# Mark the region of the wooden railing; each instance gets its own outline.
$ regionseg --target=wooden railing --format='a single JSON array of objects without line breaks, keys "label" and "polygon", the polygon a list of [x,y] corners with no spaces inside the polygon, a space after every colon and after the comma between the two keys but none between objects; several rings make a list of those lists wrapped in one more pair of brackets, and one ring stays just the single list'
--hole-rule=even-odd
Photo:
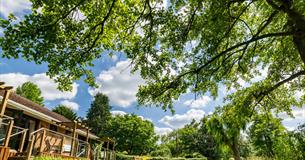
[{"label": "wooden railing", "polygon": [[108,148],[104,148],[103,145],[103,143],[102,143],[98,145],[94,148],[94,160],[114,160],[116,159],[116,155],[115,151]]},{"label": "wooden railing", "polygon": [[[42,128],[36,131],[35,131],[30,134],[30,140],[28,149],[27,158],[28,160],[30,159],[32,155],[54,155],[66,157],[76,157],[89,158],[90,150],[90,146],[88,142],[80,140],[64,134],[50,130],[45,128]],[[72,145],[72,143],[74,144],[76,145]]]},{"label": "wooden railing", "polygon": [[[12,148],[17,150],[19,153],[23,152],[23,149],[27,131],[28,130],[20,127],[14,126],[14,119],[11,117],[6,116],[4,115],[5,116],[0,116],[0,135],[1,133],[0,142],[0,159],[3,160],[7,160],[10,155],[11,157],[11,154],[15,154],[18,152],[13,152],[11,153],[10,151]],[[16,140],[15,143],[12,142],[12,140]],[[14,138],[16,139],[11,139]]]},{"label": "wooden railing", "polygon": [[6,116],[2,116],[0,119],[0,129],[2,133],[3,137],[4,138],[0,138],[0,145],[4,146],[5,147],[9,147],[10,140],[14,137],[21,135],[21,137],[18,141],[19,143],[19,147],[17,148],[18,152],[22,152],[22,151],[24,144],[26,136],[27,130],[27,129],[21,127],[15,126],[14,125],[14,120],[12,117]]}]

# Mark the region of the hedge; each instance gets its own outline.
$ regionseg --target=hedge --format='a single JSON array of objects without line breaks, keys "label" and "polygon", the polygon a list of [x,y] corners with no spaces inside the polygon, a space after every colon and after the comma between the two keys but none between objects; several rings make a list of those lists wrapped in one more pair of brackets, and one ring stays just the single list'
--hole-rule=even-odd
[{"label": "hedge", "polygon": [[207,158],[182,158],[184,157],[178,158],[162,157],[154,157],[142,156],[126,155],[119,153],[117,153],[116,156],[116,160],[207,160]]}]

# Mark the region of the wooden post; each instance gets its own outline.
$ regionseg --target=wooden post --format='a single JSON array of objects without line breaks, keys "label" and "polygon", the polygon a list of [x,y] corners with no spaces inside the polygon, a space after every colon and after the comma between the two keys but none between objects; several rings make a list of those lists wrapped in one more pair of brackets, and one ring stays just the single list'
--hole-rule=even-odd
[{"label": "wooden post", "polygon": [[13,128],[14,122],[15,121],[11,119],[9,122],[8,128],[6,133],[4,145],[6,147],[8,147],[10,139],[11,133]]},{"label": "wooden post", "polygon": [[0,117],[4,117],[3,116],[5,112],[6,107],[10,93],[10,90],[5,90],[4,94],[0,107],[1,111],[0,112]]},{"label": "wooden post", "polygon": [[27,130],[24,130],[23,134],[22,132],[22,135],[20,143],[18,152],[21,153],[23,150],[25,140],[26,136]]},{"label": "wooden post", "polygon": [[60,154],[64,153],[63,152],[63,149],[65,138],[63,135],[62,138],[60,150]]},{"label": "wooden post", "polygon": [[89,128],[87,126],[86,130],[87,128],[86,138],[86,142],[89,142]]},{"label": "wooden post", "polygon": [[75,155],[74,154],[75,142],[76,136],[77,122],[78,121],[74,121],[73,133],[73,137],[71,147],[70,157],[71,156]]},{"label": "wooden post", "polygon": [[106,154],[106,160],[108,160],[110,156],[109,149],[109,139],[107,137],[107,141]]},{"label": "wooden post", "polygon": [[89,129],[90,128],[86,127],[87,131],[86,135],[87,149],[87,157],[89,160],[90,156],[90,144],[88,143],[89,141]]},{"label": "wooden post", "polygon": [[87,158],[90,159],[90,150],[91,148],[89,143],[87,143]]},{"label": "wooden post", "polygon": [[31,135],[30,138],[30,144],[28,148],[28,151],[27,158],[25,159],[30,160],[31,158],[32,151],[34,144],[34,135]]},{"label": "wooden post", "polygon": [[42,153],[43,151],[43,147],[47,144],[43,144],[44,139],[45,141],[46,135],[46,130],[44,129],[41,137],[40,146],[39,153]]},{"label": "wooden post", "polygon": [[75,157],[76,157],[79,147],[79,141],[77,140],[75,140],[75,152],[74,153]]}]

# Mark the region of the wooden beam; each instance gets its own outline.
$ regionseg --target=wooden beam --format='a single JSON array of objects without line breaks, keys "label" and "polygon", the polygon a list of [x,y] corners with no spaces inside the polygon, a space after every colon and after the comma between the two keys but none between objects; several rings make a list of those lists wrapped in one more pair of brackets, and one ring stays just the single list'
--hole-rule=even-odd
[{"label": "wooden beam", "polygon": [[89,142],[89,129],[87,128],[86,138],[86,142]]},{"label": "wooden beam", "polygon": [[109,150],[109,140],[107,143],[106,156],[106,160],[107,160],[111,159],[108,157],[110,157]]},{"label": "wooden beam", "polygon": [[4,117],[2,116],[4,115],[7,104],[9,98],[10,92],[10,90],[5,90],[2,101],[0,107],[0,117]]},{"label": "wooden beam", "polygon": [[75,145],[76,133],[77,125],[77,121],[74,121],[73,133],[73,137],[71,147],[70,157],[71,156],[75,155],[74,154]]},{"label": "wooden beam", "polygon": [[10,90],[14,88],[11,86],[6,86],[0,85],[0,90]]},{"label": "wooden beam", "polygon": [[60,148],[60,154],[62,154],[64,150],[63,146],[64,146],[65,137],[63,136],[62,136]]},{"label": "wooden beam", "polygon": [[22,133],[21,142],[20,143],[18,152],[21,153],[23,152],[24,142],[25,142],[27,130],[26,130]]},{"label": "wooden beam", "polygon": [[31,160],[31,156],[34,144],[34,135],[31,135],[30,140],[30,144],[28,148],[28,151],[26,160]]},{"label": "wooden beam", "polygon": [[44,141],[46,137],[46,130],[44,129],[41,137],[40,146],[39,152],[42,153],[43,151],[43,147],[47,145],[42,143],[44,142]]},{"label": "wooden beam", "polygon": [[89,143],[87,145],[87,153],[86,151],[87,155],[87,158],[90,159],[90,151],[91,147]]},{"label": "wooden beam", "polygon": [[4,146],[7,147],[8,147],[10,139],[10,138],[12,131],[14,123],[14,120],[10,120],[9,123],[5,138]]}]

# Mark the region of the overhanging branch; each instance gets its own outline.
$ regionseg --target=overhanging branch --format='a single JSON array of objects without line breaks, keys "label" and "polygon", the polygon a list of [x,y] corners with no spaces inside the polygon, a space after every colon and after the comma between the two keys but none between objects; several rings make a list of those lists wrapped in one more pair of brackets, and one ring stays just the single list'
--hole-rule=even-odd
[{"label": "overhanging branch", "polygon": [[251,38],[250,40],[239,43],[221,52],[209,60],[204,64],[198,67],[199,68],[192,69],[183,73],[182,73],[175,78],[170,82],[166,84],[168,85],[163,86],[163,88],[157,95],[155,92],[154,97],[157,97],[165,93],[166,93],[166,91],[177,86],[177,84],[181,83],[180,80],[185,76],[189,74],[199,73],[200,71],[206,67],[211,64],[218,59],[233,50],[245,45],[249,45],[249,44],[266,38],[273,37],[278,37],[289,36],[293,34],[293,32],[280,32],[276,33],[270,33],[255,37]]}]

